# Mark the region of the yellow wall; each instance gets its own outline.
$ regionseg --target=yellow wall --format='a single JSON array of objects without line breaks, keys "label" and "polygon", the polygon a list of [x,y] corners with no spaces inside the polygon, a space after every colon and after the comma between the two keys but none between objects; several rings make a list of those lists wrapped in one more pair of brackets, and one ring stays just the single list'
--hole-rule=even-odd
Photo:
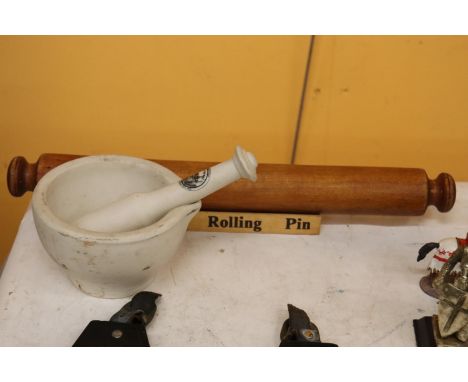
[{"label": "yellow wall", "polygon": [[[13,156],[22,155],[32,162],[43,152],[94,154],[113,153],[165,159],[224,160],[237,142],[253,151],[261,162],[289,162],[309,41],[307,36],[258,37],[0,37],[0,159],[2,164],[0,178],[0,204],[2,208],[0,258],[7,254],[30,196],[15,199],[7,193],[5,181],[6,167]],[[426,168],[432,177],[441,171],[451,172],[458,180],[468,180],[466,145],[468,134],[468,37],[364,37],[318,36],[315,43],[298,148],[297,163],[411,166]]]},{"label": "yellow wall", "polygon": [[458,180],[468,180],[468,37],[419,37],[345,36],[327,37],[317,38],[315,45],[297,159],[297,163],[337,164],[415,167],[425,168],[431,177],[443,171],[449,172]]},{"label": "yellow wall", "polygon": [[0,137],[1,147],[0,202],[2,207],[0,259],[7,254],[30,196],[15,199],[7,193],[5,178],[6,169],[12,157],[22,155],[32,162],[43,152],[94,154],[101,153],[115,153],[161,159],[225,160],[239,143],[255,153],[260,161],[285,162],[289,160],[307,53],[308,37],[294,37],[0,37]]}]

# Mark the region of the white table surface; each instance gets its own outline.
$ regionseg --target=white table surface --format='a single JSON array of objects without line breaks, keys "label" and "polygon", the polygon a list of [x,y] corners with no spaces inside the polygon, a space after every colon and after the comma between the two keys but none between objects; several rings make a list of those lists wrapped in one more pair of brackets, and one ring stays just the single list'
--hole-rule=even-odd
[{"label": "white table surface", "polygon": [[[431,206],[423,217],[394,217],[335,215],[323,215],[321,234],[316,236],[300,236],[253,234],[228,234],[188,232],[175,258],[161,270],[158,277],[147,289],[162,294],[157,314],[147,329],[151,346],[278,346],[280,329],[287,316],[287,303],[291,303],[306,311],[311,319],[319,328],[323,342],[335,342],[341,346],[415,346],[412,320],[436,312],[436,301],[423,293],[419,287],[419,279],[425,275],[431,255],[422,263],[416,263],[417,251],[424,243],[454,236],[465,237],[468,227],[468,183],[457,183],[457,203],[450,213],[440,214]],[[90,320],[107,320],[130,299],[99,299],[85,295],[73,286],[59,267],[47,254],[39,241],[29,208],[22,221],[16,239],[0,279],[0,346],[71,346]]]}]

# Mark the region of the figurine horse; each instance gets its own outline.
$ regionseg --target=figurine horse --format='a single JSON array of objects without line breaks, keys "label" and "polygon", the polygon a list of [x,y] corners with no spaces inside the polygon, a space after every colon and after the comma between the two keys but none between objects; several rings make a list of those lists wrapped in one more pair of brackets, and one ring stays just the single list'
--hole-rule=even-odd
[{"label": "figurine horse", "polygon": [[[458,237],[445,238],[439,241],[438,243],[434,242],[430,242],[425,244],[419,249],[418,254],[417,260],[418,262],[424,259],[428,253],[432,252],[434,249],[438,249],[433,256],[432,260],[429,266],[429,270],[432,272],[438,273],[442,267],[448,260],[452,255],[455,250],[460,246],[468,246],[468,232],[466,238],[456,238]],[[459,272],[459,266],[452,271],[454,272]]]},{"label": "figurine horse", "polygon": [[[440,271],[445,263],[449,260],[455,251],[461,246],[468,246],[468,232],[466,238],[456,238],[458,237],[445,238],[437,242],[430,242],[423,245],[419,250],[417,260],[418,262],[422,260],[431,252],[435,249],[434,255],[428,268],[430,272],[429,275],[423,277],[420,282],[421,289],[426,293],[433,297],[437,297],[437,293],[432,284],[434,279]],[[460,272],[460,265],[456,263],[456,266],[451,270],[450,275],[453,280]]]}]

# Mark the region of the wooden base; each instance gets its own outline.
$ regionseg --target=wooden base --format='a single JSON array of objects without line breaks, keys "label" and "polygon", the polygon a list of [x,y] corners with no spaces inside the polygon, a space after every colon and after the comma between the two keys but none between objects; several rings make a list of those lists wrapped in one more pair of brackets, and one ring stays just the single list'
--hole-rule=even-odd
[{"label": "wooden base", "polygon": [[200,211],[192,220],[187,229],[194,231],[219,232],[238,233],[255,233],[278,234],[309,235],[315,235],[320,233],[321,215],[298,214],[237,212],[205,211]]}]

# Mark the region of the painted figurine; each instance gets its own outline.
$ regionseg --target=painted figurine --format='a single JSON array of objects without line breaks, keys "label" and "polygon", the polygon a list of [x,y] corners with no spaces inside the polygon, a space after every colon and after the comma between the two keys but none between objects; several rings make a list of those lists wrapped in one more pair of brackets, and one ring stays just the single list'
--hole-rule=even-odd
[{"label": "painted figurine", "polygon": [[[434,280],[433,285],[439,298],[437,319],[438,323],[438,331],[437,336],[440,336],[445,345],[454,346],[468,346],[468,244],[465,240],[464,244],[459,244],[457,248],[441,268]],[[459,272],[453,281],[450,281],[452,273],[456,266],[459,268]]]},{"label": "painted figurine", "polygon": [[[457,249],[461,246],[463,247],[468,245],[468,233],[465,239],[455,237],[442,239],[438,242],[433,242],[427,243],[420,248],[417,260],[418,262],[424,259],[428,253],[434,252],[433,257],[428,268],[429,274],[421,279],[420,284],[422,290],[430,296],[437,298],[437,292],[432,284],[443,267],[449,260]],[[451,282],[460,274],[460,264],[456,263],[447,276]]]}]

